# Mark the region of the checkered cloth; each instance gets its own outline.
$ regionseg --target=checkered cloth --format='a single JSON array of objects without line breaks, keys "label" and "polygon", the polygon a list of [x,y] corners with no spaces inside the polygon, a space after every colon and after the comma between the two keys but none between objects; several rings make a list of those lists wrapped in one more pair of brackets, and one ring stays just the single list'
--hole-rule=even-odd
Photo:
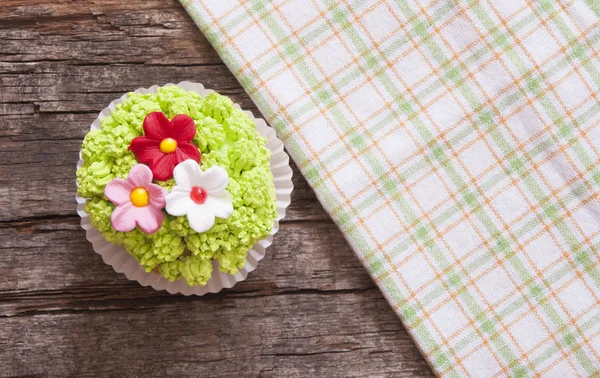
[{"label": "checkered cloth", "polygon": [[182,3],[283,140],[289,152],[438,375],[460,377],[526,376],[530,375],[562,377],[600,375],[600,89],[600,4],[599,0],[543,1],[504,0],[500,1],[310,0],[182,0]]}]

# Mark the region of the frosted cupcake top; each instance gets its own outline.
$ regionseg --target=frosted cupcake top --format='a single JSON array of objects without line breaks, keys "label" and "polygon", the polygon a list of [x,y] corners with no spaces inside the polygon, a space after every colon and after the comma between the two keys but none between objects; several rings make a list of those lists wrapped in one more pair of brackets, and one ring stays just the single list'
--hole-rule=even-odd
[{"label": "frosted cupcake top", "polygon": [[203,97],[175,86],[167,86],[148,94],[132,93],[101,122],[101,129],[88,132],[82,146],[83,165],[77,172],[78,194],[87,199],[85,211],[89,214],[92,225],[110,242],[123,246],[147,271],[155,270],[171,281],[182,278],[190,285],[205,285],[211,276],[213,259],[217,261],[222,272],[235,274],[244,264],[247,252],[255,243],[269,235],[276,217],[275,189],[269,164],[270,154],[265,139],[258,134],[252,119],[236,108],[230,99],[215,93]]}]

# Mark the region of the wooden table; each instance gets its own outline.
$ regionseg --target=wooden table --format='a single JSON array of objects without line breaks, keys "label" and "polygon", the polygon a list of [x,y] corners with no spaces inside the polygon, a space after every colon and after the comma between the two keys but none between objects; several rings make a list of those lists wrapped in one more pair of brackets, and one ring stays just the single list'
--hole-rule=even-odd
[{"label": "wooden table", "polygon": [[190,80],[202,82],[258,114],[257,109],[177,1],[145,0],[52,1],[32,0],[2,0],[0,19],[0,377],[13,376],[234,376],[431,376],[431,371],[401,324],[295,167],[293,202],[267,256],[247,280],[222,293],[202,297],[171,295],[131,282],[104,263],[87,242],[75,210],[75,166],[81,141],[99,110],[124,93],[139,87]]}]

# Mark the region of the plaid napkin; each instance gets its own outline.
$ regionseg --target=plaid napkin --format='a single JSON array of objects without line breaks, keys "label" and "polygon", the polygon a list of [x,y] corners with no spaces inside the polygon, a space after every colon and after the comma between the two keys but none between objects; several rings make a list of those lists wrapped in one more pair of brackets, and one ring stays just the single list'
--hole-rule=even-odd
[{"label": "plaid napkin", "polygon": [[519,376],[584,376],[600,374],[600,67],[600,4],[597,0],[553,1],[431,1],[379,0],[370,1],[296,0],[182,0],[182,3],[272,125],[324,205],[408,329],[437,374],[456,377]]}]

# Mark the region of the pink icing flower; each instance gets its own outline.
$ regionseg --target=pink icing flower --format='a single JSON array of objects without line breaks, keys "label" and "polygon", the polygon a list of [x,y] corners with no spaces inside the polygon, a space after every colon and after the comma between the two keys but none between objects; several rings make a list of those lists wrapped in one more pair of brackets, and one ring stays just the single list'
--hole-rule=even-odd
[{"label": "pink icing flower", "polygon": [[136,225],[147,234],[152,234],[158,230],[164,219],[164,215],[161,209],[165,207],[165,198],[167,194],[167,190],[157,185],[152,183],[153,174],[148,166],[142,164],[138,164],[132,167],[126,180],[116,178],[106,185],[104,192],[105,196],[113,203],[117,206],[111,215],[111,223],[114,229],[121,232],[128,232],[134,229]]}]

